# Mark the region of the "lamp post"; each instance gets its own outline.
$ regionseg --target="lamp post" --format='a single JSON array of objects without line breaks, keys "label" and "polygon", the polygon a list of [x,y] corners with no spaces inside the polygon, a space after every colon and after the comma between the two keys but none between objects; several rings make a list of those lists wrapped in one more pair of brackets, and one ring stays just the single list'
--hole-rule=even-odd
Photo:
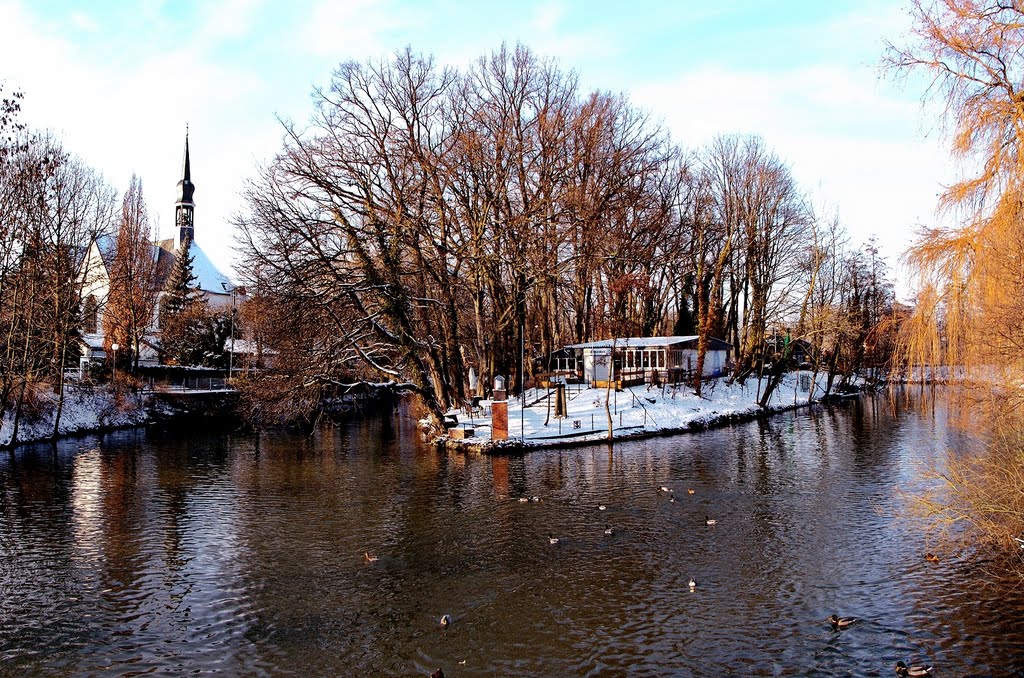
[{"label": "lamp post", "polygon": [[230,342],[229,357],[229,366],[227,376],[229,382],[233,375],[233,361],[235,336],[234,335],[234,325],[236,310],[236,295],[246,295],[246,291],[245,287],[240,287],[233,284],[230,290],[231,300],[231,313],[229,323],[229,338]]},{"label": "lamp post", "polygon": [[233,367],[234,343],[234,329],[236,293],[237,287],[233,286],[231,289],[231,311],[229,327],[229,337],[230,341],[229,358],[229,367],[227,376],[229,383],[232,377]]},{"label": "lamp post", "polygon": [[115,342],[111,344],[111,348],[113,353],[112,376],[112,382],[116,387],[116,360],[117,352],[119,348],[119,344]]}]

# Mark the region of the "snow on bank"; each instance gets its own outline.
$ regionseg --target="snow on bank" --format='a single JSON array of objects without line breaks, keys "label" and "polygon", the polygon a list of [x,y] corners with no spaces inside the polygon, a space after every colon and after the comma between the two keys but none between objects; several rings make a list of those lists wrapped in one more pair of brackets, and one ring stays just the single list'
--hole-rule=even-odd
[{"label": "snow on bank", "polygon": [[[113,392],[105,388],[83,388],[68,385],[65,390],[65,400],[57,435],[64,435],[147,424],[150,418],[146,406],[146,398],[141,394],[127,393],[115,396]],[[18,428],[17,443],[24,443],[52,439],[57,402],[57,394],[47,392],[36,408],[40,411],[32,417],[24,412]],[[10,446],[13,433],[14,411],[5,413],[0,426],[0,447]]]},{"label": "snow on bank", "polygon": [[[706,381],[700,398],[687,386],[654,388],[643,385],[610,392],[609,397],[614,438],[618,440],[707,427],[719,421],[756,415],[764,411],[757,404],[763,388],[756,378],[749,378],[745,384],[729,384],[723,379]],[[568,385],[566,393],[568,416],[562,420],[554,417],[554,390],[550,397],[550,418],[547,390],[527,391],[525,411],[519,399],[508,401],[508,419],[509,437],[508,441],[491,441],[491,416],[458,414],[458,428],[473,429],[466,439],[454,439],[451,434],[441,439],[450,448],[485,451],[513,447],[550,447],[608,440],[608,417],[605,410],[606,389],[591,389],[584,386]],[[819,374],[812,390],[812,371],[787,373],[773,394],[767,411],[778,411],[806,405],[823,397],[827,375]]]}]

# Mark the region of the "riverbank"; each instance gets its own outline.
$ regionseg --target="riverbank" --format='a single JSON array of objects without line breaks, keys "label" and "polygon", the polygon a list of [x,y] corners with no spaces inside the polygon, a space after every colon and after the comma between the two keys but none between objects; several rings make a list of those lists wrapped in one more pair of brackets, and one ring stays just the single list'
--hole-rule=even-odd
[{"label": "riverbank", "polygon": [[[718,378],[704,383],[704,393],[699,397],[687,386],[650,388],[641,385],[612,392],[573,385],[567,387],[567,417],[554,418],[554,391],[528,390],[525,410],[518,399],[508,401],[509,439],[492,440],[489,410],[458,414],[458,424],[435,443],[448,449],[484,453],[497,453],[536,448],[568,447],[608,440],[609,422],[604,399],[608,397],[614,441],[674,434],[742,421],[820,402],[825,390],[826,375],[819,374],[813,388],[811,371],[787,373],[765,409],[757,405],[764,385],[754,378],[739,386]],[[208,417],[228,412],[224,391],[155,392],[115,392],[108,387],[67,386],[57,437],[150,425],[184,417]],[[15,446],[53,439],[57,396],[49,392],[37,396],[34,404],[22,413]],[[390,397],[395,385],[372,384],[374,399],[363,393],[344,401],[346,414],[363,410],[367,402],[380,400],[385,389]],[[12,448],[13,412],[7,412],[0,424],[0,448]]]},{"label": "riverbank", "polygon": [[[226,422],[238,428],[259,425],[239,411],[240,391],[228,388],[213,389],[166,387],[136,391],[121,389],[116,394],[109,384],[85,386],[70,384],[65,386],[65,399],[56,436],[54,430],[58,396],[50,390],[38,391],[24,407],[18,427],[16,442],[12,443],[14,431],[14,412],[6,412],[0,422],[0,449],[83,434],[104,432],[117,429],[164,424],[186,420]],[[404,383],[356,383],[342,394],[323,401],[320,412],[334,421],[394,407],[395,397],[407,387]],[[264,424],[266,428],[291,428],[285,424]]]},{"label": "riverbank", "polygon": [[[82,387],[71,385],[65,387],[65,396],[56,437],[145,425],[154,422],[154,411],[149,406],[149,397],[141,393],[118,392],[106,387]],[[18,445],[53,439],[58,395],[48,391],[35,395],[32,403],[24,408],[18,425],[17,440],[12,443]],[[7,411],[0,422],[0,448],[11,448],[14,432],[14,411]]]},{"label": "riverbank", "polygon": [[115,391],[109,385],[89,386],[67,385],[59,423],[54,435],[58,395],[49,390],[36,393],[29,404],[25,404],[14,441],[14,411],[6,412],[0,422],[0,449],[76,435],[158,424],[181,419],[208,420],[234,416],[237,392],[228,390],[172,390],[134,391],[123,389]]},{"label": "riverbank", "polygon": [[744,384],[729,383],[724,379],[715,379],[705,382],[702,396],[697,396],[689,386],[651,388],[645,384],[608,393],[604,390],[571,385],[567,387],[567,417],[559,419],[554,418],[554,391],[527,390],[525,409],[521,400],[508,400],[509,439],[492,440],[490,415],[459,413],[457,426],[436,441],[438,445],[452,450],[482,453],[499,453],[540,448],[568,447],[609,440],[609,419],[605,409],[606,397],[611,414],[612,441],[618,441],[680,433],[745,420],[821,402],[828,376],[820,373],[812,385],[814,374],[808,370],[787,373],[764,409],[758,403],[765,384],[753,377]]}]

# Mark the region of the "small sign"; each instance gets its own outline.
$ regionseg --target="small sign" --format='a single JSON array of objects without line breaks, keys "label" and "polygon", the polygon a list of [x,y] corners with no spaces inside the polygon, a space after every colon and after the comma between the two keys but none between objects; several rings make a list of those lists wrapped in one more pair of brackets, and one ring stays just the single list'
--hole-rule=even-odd
[{"label": "small sign", "polygon": [[573,420],[573,428],[576,429],[580,429],[581,427],[581,421],[579,420]]}]

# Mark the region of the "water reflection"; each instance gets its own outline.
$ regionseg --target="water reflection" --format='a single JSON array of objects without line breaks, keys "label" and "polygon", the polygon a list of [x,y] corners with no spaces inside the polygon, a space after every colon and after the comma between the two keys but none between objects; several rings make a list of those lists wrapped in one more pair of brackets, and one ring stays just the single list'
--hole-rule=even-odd
[{"label": "water reflection", "polygon": [[[377,675],[425,674],[441,665],[448,675],[890,675],[896,659],[925,659],[951,674],[1012,674],[1024,661],[1024,600],[1018,591],[978,585],[977,564],[947,556],[935,565],[921,558],[928,545],[913,523],[901,517],[899,489],[914,491],[922,465],[935,464],[954,440],[941,405],[925,415],[869,397],[835,409],[815,409],[700,434],[494,458],[441,454],[419,445],[404,419],[375,419],[308,437],[274,433],[256,436],[131,432],[20,451],[0,464],[0,674],[75,674],[214,670],[251,675],[366,673]],[[852,630],[834,634],[822,620],[833,611],[865,620]],[[674,487],[676,500],[655,490],[659,485]],[[455,620],[447,630],[437,624],[444,612]],[[366,550],[380,557],[365,563]]]}]

